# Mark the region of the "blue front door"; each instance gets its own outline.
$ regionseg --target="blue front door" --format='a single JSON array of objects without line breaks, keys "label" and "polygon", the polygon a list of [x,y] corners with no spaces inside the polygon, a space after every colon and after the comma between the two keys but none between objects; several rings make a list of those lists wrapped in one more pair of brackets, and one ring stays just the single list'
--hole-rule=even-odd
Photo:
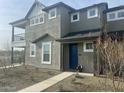
[{"label": "blue front door", "polygon": [[76,68],[78,65],[78,55],[77,44],[70,44],[69,47],[69,65],[70,69],[76,69]]}]

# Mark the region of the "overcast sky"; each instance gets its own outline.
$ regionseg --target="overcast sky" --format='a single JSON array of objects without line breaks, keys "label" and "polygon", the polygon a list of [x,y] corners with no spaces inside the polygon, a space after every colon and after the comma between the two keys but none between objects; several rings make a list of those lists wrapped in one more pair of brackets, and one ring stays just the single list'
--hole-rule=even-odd
[{"label": "overcast sky", "polygon": [[[7,24],[13,21],[17,20],[24,17],[32,5],[35,0],[0,0],[0,49],[3,49],[5,44],[11,41],[11,26]],[[38,0],[41,2],[45,5],[47,6],[61,1],[71,6],[72,7],[77,9],[92,5],[93,4],[95,4],[103,2],[107,2],[110,8],[111,7],[122,5],[124,5],[124,0]],[[16,29],[16,33],[21,33],[22,30],[20,30]]]}]

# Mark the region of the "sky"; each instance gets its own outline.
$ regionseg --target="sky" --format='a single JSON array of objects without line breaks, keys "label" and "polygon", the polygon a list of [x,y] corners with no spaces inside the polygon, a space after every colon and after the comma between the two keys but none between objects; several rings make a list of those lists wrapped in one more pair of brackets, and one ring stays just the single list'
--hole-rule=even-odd
[{"label": "sky", "polygon": [[[0,50],[5,48],[5,46],[11,43],[11,39],[12,27],[9,23],[25,17],[25,16],[34,2],[36,0],[0,0]],[[109,8],[121,5],[124,5],[124,0],[38,0],[42,3],[47,6],[54,4],[61,1],[71,6],[72,7],[77,9],[89,6],[95,4],[103,2],[107,2],[109,7]],[[16,33],[21,33],[25,31],[21,29],[17,29],[16,27],[15,32]]]}]

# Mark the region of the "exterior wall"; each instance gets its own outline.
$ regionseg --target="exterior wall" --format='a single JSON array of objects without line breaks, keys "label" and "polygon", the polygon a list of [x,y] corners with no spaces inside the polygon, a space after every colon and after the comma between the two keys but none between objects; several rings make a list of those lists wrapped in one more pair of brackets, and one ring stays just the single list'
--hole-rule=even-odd
[{"label": "exterior wall", "polygon": [[[55,69],[60,70],[60,51],[61,51],[60,47],[60,43],[55,41],[54,39],[56,38],[60,38],[60,17],[59,8],[57,8],[57,17],[53,19],[49,20],[48,17],[48,13],[45,13],[45,17],[43,18],[45,18],[44,22],[45,20],[44,24],[34,25],[36,26],[30,26],[29,23],[29,21],[26,27],[25,35],[26,37],[26,55],[25,60],[27,65],[28,64],[34,65],[38,67],[51,69]],[[52,64],[50,65],[45,65],[41,64],[41,51],[42,53],[41,48],[42,50],[41,45],[42,39],[40,42],[36,43],[37,47],[36,45],[37,54],[36,52],[36,58],[31,58],[30,55],[30,46],[29,46],[31,42],[35,40],[45,34],[47,33],[52,37],[54,38],[52,39],[51,39],[44,38],[45,41],[50,41],[52,40],[53,44],[52,42]]]},{"label": "exterior wall", "polygon": [[[87,9],[83,10],[82,10],[79,12],[80,20],[76,22],[71,23],[71,30],[72,32],[79,31],[88,30],[101,28],[102,25],[101,22],[103,14],[102,12],[106,9],[106,6],[101,6],[97,7],[98,9],[98,17],[88,19],[87,16]],[[100,15],[101,18],[99,18]]]},{"label": "exterior wall", "polygon": [[84,52],[83,49],[83,43],[79,43],[81,44],[78,44],[78,64],[83,65],[84,69],[84,72],[93,73],[94,69],[93,67],[94,65],[93,66],[94,62],[94,53],[92,52]]},{"label": "exterior wall", "polygon": [[[26,58],[27,58],[26,63],[32,65],[36,66],[37,67],[44,68],[53,69],[60,70],[60,50],[59,52],[60,48],[60,44],[59,43],[54,41],[54,38],[50,37],[47,37],[45,38],[40,41],[36,43],[36,57],[32,58],[31,59],[28,55]],[[51,64],[47,65],[49,64],[42,64],[42,54],[41,56],[42,52],[42,42],[48,42],[51,41],[52,43],[51,47],[52,45],[51,49],[52,47],[51,52]],[[27,51],[29,51],[28,49]]]},{"label": "exterior wall", "polygon": [[60,12],[61,10],[60,14],[61,12],[61,37],[62,37],[69,33],[70,31],[70,17],[69,12],[72,11],[68,9],[63,7],[60,7]]},{"label": "exterior wall", "polygon": [[63,47],[64,47],[63,50],[64,51],[63,54],[64,52],[63,57],[63,63],[64,61],[63,66],[64,70],[69,70],[69,45],[68,44],[64,44]]},{"label": "exterior wall", "polygon": [[[79,65],[83,65],[84,69],[84,72],[89,73],[93,73],[94,71],[94,52],[84,52],[83,49],[83,42],[84,42],[86,41],[82,41],[82,43],[78,43],[78,63]],[[64,58],[63,56],[64,62],[63,60],[64,64],[64,70],[69,70],[69,44],[64,44]]]},{"label": "exterior wall", "polygon": [[124,19],[120,20],[119,20],[107,22],[107,30],[110,31],[117,31],[124,30]]}]

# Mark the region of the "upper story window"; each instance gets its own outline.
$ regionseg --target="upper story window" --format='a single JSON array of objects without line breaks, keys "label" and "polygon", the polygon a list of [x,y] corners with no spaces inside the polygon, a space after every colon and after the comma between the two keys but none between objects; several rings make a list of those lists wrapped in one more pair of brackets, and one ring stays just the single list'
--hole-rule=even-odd
[{"label": "upper story window", "polygon": [[36,45],[34,44],[30,44],[30,57],[35,57],[36,55]]},{"label": "upper story window", "polygon": [[107,20],[109,21],[113,21],[117,20],[124,19],[124,10],[120,10],[116,11],[107,13]]},{"label": "upper story window", "polygon": [[115,19],[116,16],[115,13],[110,13],[109,15],[109,19],[112,19],[110,20]]},{"label": "upper story window", "polygon": [[75,13],[71,14],[71,22],[74,22],[79,21],[79,13]]},{"label": "upper story window", "polygon": [[40,15],[34,17],[30,19],[30,26],[32,26],[44,23],[44,14],[40,14]]},{"label": "upper story window", "polygon": [[91,8],[93,9],[89,9],[87,12],[87,17],[90,18],[98,17],[98,8]]},{"label": "upper story window", "polygon": [[57,9],[55,8],[50,10],[49,11],[49,19],[51,19],[56,18],[57,14]]},{"label": "upper story window", "polygon": [[84,47],[84,52],[93,52],[93,48],[94,50],[93,46],[93,42],[84,42],[83,49]]},{"label": "upper story window", "polygon": [[118,13],[118,18],[124,18],[124,10],[119,12]]}]

